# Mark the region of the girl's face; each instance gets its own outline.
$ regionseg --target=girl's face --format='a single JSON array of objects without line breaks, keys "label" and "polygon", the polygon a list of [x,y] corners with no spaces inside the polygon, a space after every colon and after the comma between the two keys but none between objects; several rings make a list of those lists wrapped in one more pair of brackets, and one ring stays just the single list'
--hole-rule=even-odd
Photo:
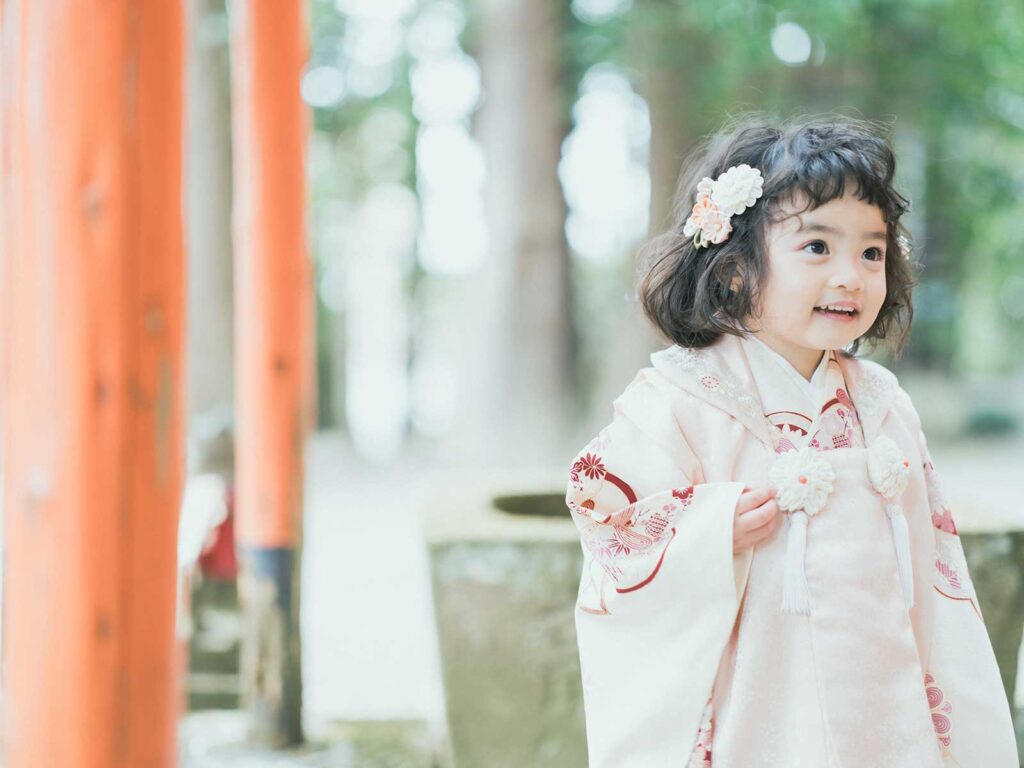
[{"label": "girl's face", "polygon": [[[880,209],[848,193],[804,214],[788,216],[780,223],[770,225],[766,234],[769,261],[760,314],[749,322],[756,336],[788,360],[809,379],[820,360],[823,350],[840,349],[868,331],[876,319],[886,295],[886,226]],[[855,310],[851,313],[824,310],[825,304]]]}]

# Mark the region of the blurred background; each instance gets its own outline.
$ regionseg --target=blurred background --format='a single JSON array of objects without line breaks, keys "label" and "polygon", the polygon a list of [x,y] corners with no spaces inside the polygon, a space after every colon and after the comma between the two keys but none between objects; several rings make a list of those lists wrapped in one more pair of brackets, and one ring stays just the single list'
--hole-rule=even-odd
[{"label": "blurred background", "polygon": [[[899,361],[882,350],[869,355],[894,371],[914,399],[957,520],[1010,698],[1014,699],[1024,606],[1024,520],[1013,484],[1024,462],[1024,6],[1001,2],[841,0],[309,0],[258,13],[256,3],[188,0],[181,7],[176,67],[181,143],[180,388],[173,415],[181,425],[176,619],[181,700],[180,759],[183,765],[480,766],[584,766],[586,760],[571,608],[579,575],[579,544],[561,499],[573,453],[612,418],[611,402],[664,342],[655,336],[634,302],[637,251],[667,226],[682,157],[732,115],[754,109],[787,115],[833,111],[886,123],[898,156],[897,186],[913,202],[908,222],[922,270],[911,342]],[[20,110],[49,74],[37,36],[63,38],[56,3],[4,2],[5,377],[17,363],[15,330],[32,323],[24,290],[45,290],[45,281],[16,283],[27,235],[13,245],[20,177],[44,166],[18,163]],[[276,344],[289,347],[310,379],[288,403],[259,388],[259,355]],[[5,509],[39,478],[13,464],[16,387],[5,388]],[[267,498],[244,484],[258,476],[290,490],[276,512],[287,534],[246,520]],[[276,453],[261,442],[279,435],[247,426],[289,407],[299,451]],[[282,281],[253,279],[258,261],[298,264]],[[21,524],[5,521],[5,561],[27,546]],[[7,625],[28,618],[4,602],[5,678],[12,664]],[[275,132],[278,121],[302,131],[301,151]],[[290,211],[293,240],[274,239],[281,210]],[[275,163],[296,165],[301,181],[282,185]],[[103,335],[73,335],[85,350],[105,350]],[[256,596],[260,574],[277,587],[266,603]],[[146,248],[128,247],[125,259],[142,259]],[[5,589],[19,566],[5,562]]]}]

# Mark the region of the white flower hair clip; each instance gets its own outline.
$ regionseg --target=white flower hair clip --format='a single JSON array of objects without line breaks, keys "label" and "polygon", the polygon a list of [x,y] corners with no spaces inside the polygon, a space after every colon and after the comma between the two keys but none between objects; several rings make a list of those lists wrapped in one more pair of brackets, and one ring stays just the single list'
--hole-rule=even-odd
[{"label": "white flower hair clip", "polygon": [[697,199],[683,229],[684,235],[694,238],[695,247],[699,248],[721,243],[728,239],[732,231],[731,217],[742,212],[753,205],[763,194],[763,180],[760,170],[744,163],[729,168],[715,180],[705,176],[697,186]]}]

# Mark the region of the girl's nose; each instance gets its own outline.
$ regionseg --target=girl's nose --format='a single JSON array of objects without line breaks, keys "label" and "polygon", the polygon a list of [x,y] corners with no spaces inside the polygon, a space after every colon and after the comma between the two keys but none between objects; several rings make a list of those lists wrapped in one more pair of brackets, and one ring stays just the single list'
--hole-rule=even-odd
[{"label": "girl's nose", "polygon": [[837,288],[844,288],[848,290],[855,291],[862,290],[864,286],[864,280],[858,266],[848,260],[842,260],[830,281],[830,287]]}]

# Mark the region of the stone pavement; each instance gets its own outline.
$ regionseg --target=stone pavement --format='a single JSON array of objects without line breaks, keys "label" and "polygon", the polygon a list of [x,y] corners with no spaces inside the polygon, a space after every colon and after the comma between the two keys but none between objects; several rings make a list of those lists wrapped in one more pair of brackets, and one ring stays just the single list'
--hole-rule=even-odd
[{"label": "stone pavement", "polygon": [[437,768],[438,764],[433,757],[434,749],[425,723],[404,722],[388,723],[349,723],[333,728],[328,742],[312,742],[300,748],[278,751],[261,750],[244,746],[246,723],[244,715],[236,711],[211,711],[191,714],[184,719],[179,730],[180,768]]},{"label": "stone pavement", "polygon": [[444,729],[444,713],[440,669],[426,554],[411,475],[423,469],[420,460],[408,460],[404,466],[374,467],[355,457],[341,435],[320,433],[310,442],[308,450],[301,617],[304,673],[305,720],[310,734],[325,733],[331,722],[342,720],[423,720],[438,734]]}]

